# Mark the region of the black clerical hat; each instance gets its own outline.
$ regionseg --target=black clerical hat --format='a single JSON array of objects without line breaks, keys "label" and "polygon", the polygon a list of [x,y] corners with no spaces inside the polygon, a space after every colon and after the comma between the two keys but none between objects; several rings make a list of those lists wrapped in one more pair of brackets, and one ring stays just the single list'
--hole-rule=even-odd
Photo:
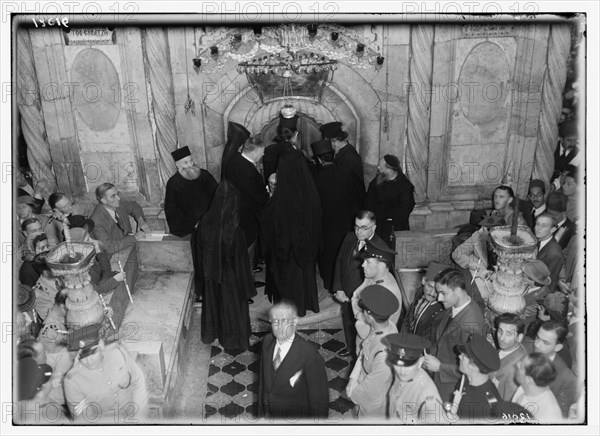
[{"label": "black clerical hat", "polygon": [[324,139],[319,141],[318,141],[311,144],[311,147],[315,156],[319,156],[327,153],[334,152],[330,139]]},{"label": "black clerical hat", "polygon": [[188,146],[184,146],[184,147],[179,148],[172,152],[171,153],[172,156],[175,162],[176,162],[186,157],[191,155],[191,153]]},{"label": "black clerical hat", "polygon": [[401,168],[399,159],[396,156],[387,154],[383,157],[385,162],[388,167],[394,170],[399,171],[400,171]]},{"label": "black clerical hat", "polygon": [[342,122],[332,122],[323,125],[319,128],[322,134],[323,139],[339,138],[344,139],[349,135],[342,130]]}]

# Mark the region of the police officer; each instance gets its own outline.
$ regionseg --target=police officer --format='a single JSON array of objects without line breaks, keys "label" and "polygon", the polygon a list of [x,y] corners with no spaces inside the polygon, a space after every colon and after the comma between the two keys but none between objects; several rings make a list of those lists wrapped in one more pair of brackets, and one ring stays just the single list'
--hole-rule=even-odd
[{"label": "police officer", "polygon": [[356,404],[358,417],[385,417],[386,409],[386,393],[392,381],[392,372],[386,362],[385,344],[381,341],[386,335],[397,332],[396,324],[389,321],[390,316],[398,309],[399,301],[392,292],[380,285],[372,285],[363,289],[358,304],[362,310],[365,322],[370,328],[368,336],[364,339],[355,365],[350,377],[346,390],[349,399]]},{"label": "police officer", "polygon": [[100,337],[101,324],[91,324],[73,332],[69,338],[69,351],[79,350],[73,366],[64,379],[65,396],[69,410],[75,421],[84,422],[141,423],[145,417],[148,399],[144,373],[125,349],[118,343],[105,344]]},{"label": "police officer", "polygon": [[462,420],[475,421],[495,415],[495,409],[502,397],[488,375],[500,368],[500,360],[496,350],[482,335],[474,333],[464,345],[456,345],[459,353],[459,371],[467,378],[467,383],[461,383],[462,390],[455,392],[455,404],[458,395],[458,404],[457,415]]},{"label": "police officer", "polygon": [[403,423],[439,424],[437,417],[441,417],[442,402],[436,385],[422,367],[424,359],[423,350],[431,346],[430,341],[420,336],[409,334],[394,333],[385,337],[383,341],[387,347],[387,361],[392,368],[394,375],[393,384],[388,394],[388,419],[399,420]]}]

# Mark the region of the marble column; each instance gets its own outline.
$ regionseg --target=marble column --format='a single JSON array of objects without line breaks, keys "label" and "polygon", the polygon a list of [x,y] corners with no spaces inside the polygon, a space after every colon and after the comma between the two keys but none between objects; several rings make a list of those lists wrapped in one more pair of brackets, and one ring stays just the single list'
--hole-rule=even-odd
[{"label": "marble column", "polygon": [[431,94],[426,91],[431,88],[433,64],[433,49],[434,29],[432,25],[416,25],[411,27],[411,50],[409,75],[410,79],[408,94],[407,158],[406,165],[407,175],[415,187],[415,199],[418,205],[427,201],[427,167],[429,155],[429,135]]},{"label": "marble column", "polygon": [[171,176],[176,172],[176,167],[170,153],[176,149],[178,144],[175,116],[174,96],[166,30],[162,28],[148,28],[146,31],[145,48],[148,76],[152,98],[152,113],[156,132],[155,136],[157,150],[158,170],[163,188]]},{"label": "marble column", "polygon": [[532,178],[550,181],[554,167],[554,152],[557,146],[558,134],[558,125],[562,108],[563,96],[567,73],[567,61],[571,44],[570,26],[561,24],[551,25],[547,56],[547,67],[543,82],[541,111],[539,119],[538,137],[535,154]]},{"label": "marble column", "polygon": [[29,34],[27,30],[22,29],[17,32],[17,102],[21,116],[21,127],[27,146],[27,154],[34,181],[39,187],[46,198],[57,190],[57,183],[52,167],[52,158],[50,152],[50,147],[48,143],[44,120],[42,115],[39,91],[31,50]]}]

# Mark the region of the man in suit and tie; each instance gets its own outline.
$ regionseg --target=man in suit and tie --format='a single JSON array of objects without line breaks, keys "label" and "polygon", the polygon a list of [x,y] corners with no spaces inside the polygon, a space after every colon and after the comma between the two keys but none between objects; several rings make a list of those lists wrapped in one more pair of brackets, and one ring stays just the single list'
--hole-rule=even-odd
[{"label": "man in suit and tie", "polygon": [[431,373],[443,401],[452,401],[452,395],[457,383],[461,377],[455,350],[456,345],[465,345],[470,335],[474,333],[485,334],[485,321],[481,310],[477,304],[472,301],[467,292],[465,277],[459,270],[447,269],[439,274],[436,280],[436,288],[438,292],[438,300],[446,307],[446,312],[437,330],[436,340],[429,353],[425,356],[424,368]]},{"label": "man in suit and tie", "polygon": [[296,308],[293,303],[282,301],[273,305],[269,313],[272,330],[263,340],[259,377],[258,402],[258,416],[272,419],[281,418],[311,418],[311,423],[316,423],[315,418],[324,418],[328,417],[329,395],[325,363],[315,345],[296,334],[298,319]]},{"label": "man in suit and tie", "polygon": [[362,204],[365,195],[365,191],[363,167],[363,162],[355,147],[347,141],[348,133],[342,130],[342,122],[331,122],[320,127],[323,139],[330,139],[333,148],[335,152],[334,161],[337,166],[344,169],[349,170],[352,175],[357,196]]},{"label": "man in suit and tie", "polygon": [[537,333],[533,346],[533,351],[546,355],[553,363],[556,370],[556,377],[552,383],[550,383],[550,388],[557,400],[564,418],[568,417],[569,409],[578,399],[581,386],[577,378],[559,354],[567,341],[568,330],[564,323],[554,320],[550,320],[542,323]]},{"label": "man in suit and tie", "polygon": [[405,315],[400,331],[403,333],[416,335],[425,338],[431,343],[435,343],[437,328],[443,317],[445,309],[443,304],[437,301],[437,292],[435,286],[435,278],[441,272],[449,268],[451,266],[436,262],[430,262],[422,279],[422,285],[417,291],[414,298]]},{"label": "man in suit and tie", "polygon": [[549,213],[545,212],[537,218],[535,228],[535,235],[538,240],[538,248],[537,259],[543,261],[549,269],[550,273],[551,282],[549,286],[549,291],[553,292],[557,289],[557,285],[560,271],[564,264],[564,260],[561,248],[559,244],[552,235],[558,230],[556,218]]},{"label": "man in suit and tie", "polygon": [[546,200],[545,196],[546,192],[545,182],[539,179],[535,179],[530,181],[528,192],[528,201],[523,201],[519,202],[519,207],[528,226],[534,231],[535,219],[546,210]]},{"label": "man in suit and tie", "polygon": [[[144,238],[151,230],[145,219],[142,209],[138,203],[134,201],[121,200],[118,189],[112,183],[103,183],[97,187],[95,191],[96,197],[99,203],[95,208],[90,217],[95,224],[92,234],[93,238],[102,242],[106,253],[110,255],[137,244],[137,240]],[[138,231],[134,233],[128,216],[132,216],[138,224]]]},{"label": "man in suit and tie", "polygon": [[553,236],[563,250],[566,248],[571,238],[576,232],[576,226],[566,215],[568,197],[561,192],[555,191],[550,194],[548,198],[546,212],[554,217],[557,222],[557,229],[553,234]]},{"label": "man in suit and tie", "polygon": [[354,220],[354,231],[347,233],[340,247],[336,260],[333,282],[334,297],[341,303],[341,311],[342,321],[346,343],[346,347],[339,351],[338,355],[345,357],[352,355],[355,357],[356,334],[355,323],[355,315],[350,301],[353,293],[362,283],[364,279],[362,264],[363,260],[358,257],[358,253],[363,250],[366,245],[366,241],[378,241],[384,243],[376,232],[376,217],[371,211],[363,210],[357,213]]},{"label": "man in suit and tie", "polygon": [[500,368],[490,376],[497,386],[499,392],[503,400],[510,401],[518,387],[515,380],[515,365],[525,357],[528,353],[522,343],[525,331],[525,324],[522,318],[518,314],[504,313],[495,319],[496,329],[496,340],[499,348],[498,353],[500,360]]},{"label": "man in suit and tie", "polygon": [[[257,215],[265,206],[269,198],[261,170],[259,168],[259,163],[265,151],[265,146],[260,134],[247,139],[244,144],[241,153],[233,153],[225,165],[223,172],[223,178],[228,180],[240,191],[240,224],[245,236],[251,268],[254,264],[259,226]],[[255,282],[255,286],[264,286],[263,282]]]}]

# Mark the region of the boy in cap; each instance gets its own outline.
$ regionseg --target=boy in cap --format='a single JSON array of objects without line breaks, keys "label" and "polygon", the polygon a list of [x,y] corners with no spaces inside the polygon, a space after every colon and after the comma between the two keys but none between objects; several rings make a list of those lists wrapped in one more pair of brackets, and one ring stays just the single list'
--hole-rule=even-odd
[{"label": "boy in cap", "polygon": [[376,284],[380,285],[391,291],[398,301],[395,312],[391,314],[390,320],[393,324],[397,325],[401,314],[403,298],[397,282],[390,270],[393,266],[393,257],[395,252],[388,247],[381,239],[373,239],[366,241],[365,248],[358,254],[363,260],[362,266],[365,278],[363,282],[354,292],[352,298],[352,305],[353,311],[357,320],[356,326],[359,339],[364,338],[367,331],[358,302],[360,300],[362,291],[368,286]]},{"label": "boy in cap", "polygon": [[375,213],[377,217],[377,227],[378,233],[391,248],[395,248],[395,242],[394,231],[410,230],[409,217],[415,206],[414,193],[414,187],[401,170],[400,160],[394,155],[385,155],[381,159],[377,168],[378,174],[370,183],[366,194],[365,207]]},{"label": "boy in cap", "polygon": [[496,350],[482,335],[474,333],[465,344],[460,344],[456,347],[459,354],[459,370],[468,381],[463,384],[461,379],[460,390],[464,385],[464,390],[455,392],[454,402],[457,394],[460,398],[457,411],[458,417],[462,420],[466,420],[470,422],[495,415],[493,409],[502,398],[495,385],[488,375],[500,368],[500,360]]},{"label": "boy in cap", "polygon": [[394,375],[394,380],[388,395],[388,418],[400,421],[404,424],[409,423],[440,423],[438,422],[429,422],[428,418],[436,418],[441,408],[441,399],[435,384],[422,367],[424,359],[422,351],[432,345],[426,338],[412,334],[396,333],[385,336],[383,341],[387,347],[387,362],[392,368]]},{"label": "boy in cap", "polygon": [[[125,422],[139,422],[144,419],[148,400],[144,374],[142,370],[123,347],[117,343],[105,345],[104,340],[100,338],[101,324],[91,324],[74,331],[69,338],[69,351],[79,351],[73,366],[64,379],[64,385],[65,395],[71,415],[77,423],[84,420],[88,413],[98,417],[98,422],[120,423]],[[90,412],[85,411],[90,406]]]},{"label": "boy in cap", "polygon": [[216,189],[217,183],[213,176],[207,171],[197,166],[192,157],[189,147],[184,146],[171,153],[177,168],[177,173],[170,177],[166,185],[164,209],[170,233],[179,237],[185,237],[192,234],[199,220],[209,207]]},{"label": "boy in cap", "polygon": [[391,384],[392,374],[386,362],[385,344],[382,340],[386,335],[398,332],[395,323],[390,322],[390,316],[398,309],[399,303],[396,297],[392,292],[380,285],[369,285],[362,291],[358,304],[362,311],[364,321],[369,328],[369,333],[362,343],[357,361],[350,376],[346,391],[348,398],[355,403],[358,417],[386,417],[386,398],[385,394]]},{"label": "boy in cap", "polygon": [[417,291],[414,298],[405,315],[403,321],[400,331],[423,337],[431,342],[435,341],[436,331],[445,310],[443,304],[437,301],[437,292],[435,286],[435,277],[442,271],[449,268],[449,266],[438,262],[430,262],[421,281],[421,286]]},{"label": "boy in cap", "polygon": [[360,199],[361,205],[364,200],[365,191],[363,165],[362,159],[356,149],[347,139],[348,133],[342,130],[342,122],[331,122],[320,127],[323,139],[330,139],[335,154],[334,161],[336,165],[349,171],[352,175],[354,185],[357,190],[357,195]]}]

